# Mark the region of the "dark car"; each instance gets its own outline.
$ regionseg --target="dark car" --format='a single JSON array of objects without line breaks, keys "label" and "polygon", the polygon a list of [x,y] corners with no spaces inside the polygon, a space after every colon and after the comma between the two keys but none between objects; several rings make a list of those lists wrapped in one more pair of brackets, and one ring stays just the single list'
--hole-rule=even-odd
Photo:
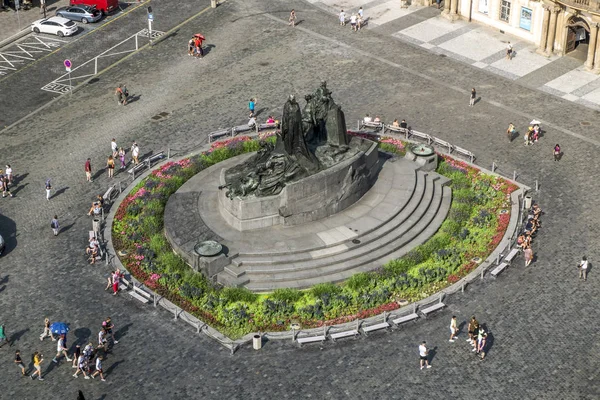
[{"label": "dark car", "polygon": [[85,24],[89,22],[96,22],[102,18],[102,14],[95,6],[83,5],[71,5],[73,6],[61,7],[56,11],[56,15],[65,18],[75,21],[79,21]]}]

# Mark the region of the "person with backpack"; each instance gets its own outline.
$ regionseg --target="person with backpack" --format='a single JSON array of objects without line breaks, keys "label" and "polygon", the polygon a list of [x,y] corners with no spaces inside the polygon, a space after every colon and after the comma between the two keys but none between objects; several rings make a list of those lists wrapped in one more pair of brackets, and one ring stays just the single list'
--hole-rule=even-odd
[{"label": "person with backpack", "polygon": [[53,232],[54,236],[57,236],[59,232],[60,227],[57,215],[55,215],[51,221],[51,223],[50,225]]}]

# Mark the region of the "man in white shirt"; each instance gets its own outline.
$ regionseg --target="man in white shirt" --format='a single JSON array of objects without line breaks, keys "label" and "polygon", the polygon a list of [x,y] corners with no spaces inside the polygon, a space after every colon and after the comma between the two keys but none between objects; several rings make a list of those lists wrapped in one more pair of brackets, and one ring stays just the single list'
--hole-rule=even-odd
[{"label": "man in white shirt", "polygon": [[346,15],[343,8],[339,14],[339,21],[341,26],[345,26],[345,23]]},{"label": "man in white shirt", "polygon": [[420,369],[423,369],[425,365],[426,367],[427,368],[431,368],[431,367],[428,362],[428,350],[426,346],[426,342],[425,341],[419,346],[420,364]]},{"label": "man in white shirt", "polygon": [[586,256],[584,256],[578,266],[579,270],[579,279],[584,279],[582,280],[587,281],[587,277],[588,261]]},{"label": "man in white shirt", "polygon": [[57,346],[57,353],[53,360],[51,360],[55,363],[58,363],[58,357],[60,357],[61,353],[64,355],[67,361],[72,361],[72,359],[68,357],[67,352],[68,349],[64,346],[65,340],[65,336],[61,335],[58,341]]},{"label": "man in white shirt", "polygon": [[113,138],[111,142],[111,148],[113,156],[113,158],[116,158],[118,155],[118,148],[115,137]]},{"label": "man in white shirt", "polygon": [[365,118],[364,116],[364,121],[365,123],[369,123],[372,122],[372,118],[368,115],[370,114],[366,114]]}]

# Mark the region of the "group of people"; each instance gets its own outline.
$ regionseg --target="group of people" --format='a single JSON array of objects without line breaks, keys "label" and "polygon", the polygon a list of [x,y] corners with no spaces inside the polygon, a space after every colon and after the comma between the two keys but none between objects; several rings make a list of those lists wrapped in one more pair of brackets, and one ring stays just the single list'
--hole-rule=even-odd
[{"label": "group of people", "polygon": [[[353,31],[359,31],[364,23],[364,11],[362,7],[360,7],[357,13],[353,12],[350,16],[350,24]],[[339,22],[341,26],[346,26],[346,17],[347,15],[342,8],[339,14]]]},{"label": "group of people", "polygon": [[89,243],[85,251],[87,256],[88,256],[88,260],[90,264],[95,264],[96,261],[100,254],[100,243],[96,237],[95,235],[89,239]]},{"label": "group of people", "polygon": [[0,169],[0,188],[2,191],[2,198],[8,197],[13,197],[13,195],[10,191],[10,187],[13,183],[13,174],[11,166],[7,164],[4,170]]},{"label": "group of people", "polygon": [[522,233],[518,236],[517,241],[517,247],[523,250],[525,261],[525,266],[529,266],[533,259],[533,251],[531,247],[531,242],[537,231],[540,226],[540,216],[542,215],[542,211],[538,204],[534,204],[530,210],[527,216],[527,222],[526,222]]},{"label": "group of people", "polygon": [[194,56],[200,58],[204,57],[203,47],[202,49],[203,43],[203,39],[205,38],[199,35],[194,35],[188,42],[188,55],[190,56]]},{"label": "group of people", "polygon": [[129,93],[125,85],[121,83],[116,89],[115,91],[115,95],[117,98],[117,104],[120,105],[126,105],[129,95]]},{"label": "group of people", "polygon": [[[383,122],[382,121],[379,115],[375,115],[373,119],[369,114],[365,114],[367,115],[362,119],[365,124],[370,123],[380,124]],[[395,118],[391,126],[395,128],[398,128],[407,129],[408,127],[407,123],[405,119],[402,119],[399,123],[398,118]]]},{"label": "group of people", "polygon": [[532,125],[534,126],[529,126],[527,131],[524,136],[525,146],[532,145],[535,143],[537,143],[539,139],[541,134],[541,130],[539,125],[537,124]]},{"label": "group of people", "polygon": [[[51,323],[48,317],[44,319],[44,329],[42,333],[39,337],[41,342],[48,337],[53,341],[57,342],[57,352],[52,361],[57,364],[62,356],[67,362],[72,362],[72,367],[77,370],[72,376],[77,377],[81,372],[86,379],[94,378],[99,375],[102,381],[105,381],[102,365],[104,357],[99,351],[107,352],[110,338],[113,344],[117,344],[113,333],[114,325],[110,317],[107,317],[102,323],[101,329],[98,335],[98,346],[94,347],[92,342],[85,346],[83,350],[79,344],[76,345],[71,358],[69,356],[67,342],[67,334],[63,333],[55,335],[51,329]],[[37,379],[43,382],[42,365],[44,358],[42,352],[36,350],[32,355],[33,369],[33,373],[29,375],[31,379],[39,378]],[[22,376],[27,376],[29,372],[21,355],[20,349],[15,351],[14,363],[20,370]]]},{"label": "group of people", "polygon": [[120,281],[121,279],[124,275],[121,271],[121,270],[117,268],[116,270],[110,272],[107,279],[107,285],[105,289],[105,291],[110,289],[111,287],[113,290],[113,295],[117,295],[119,290]]}]

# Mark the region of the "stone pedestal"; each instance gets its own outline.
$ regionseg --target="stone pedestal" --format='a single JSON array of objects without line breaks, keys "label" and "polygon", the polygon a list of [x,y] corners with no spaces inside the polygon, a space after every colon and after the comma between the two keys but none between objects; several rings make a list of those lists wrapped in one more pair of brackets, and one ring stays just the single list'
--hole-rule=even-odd
[{"label": "stone pedestal", "polygon": [[206,276],[210,278],[216,275],[224,270],[224,267],[230,264],[230,259],[224,254],[219,254],[219,255],[210,257],[202,256],[197,256],[194,264],[194,268],[197,272],[201,272]]}]

